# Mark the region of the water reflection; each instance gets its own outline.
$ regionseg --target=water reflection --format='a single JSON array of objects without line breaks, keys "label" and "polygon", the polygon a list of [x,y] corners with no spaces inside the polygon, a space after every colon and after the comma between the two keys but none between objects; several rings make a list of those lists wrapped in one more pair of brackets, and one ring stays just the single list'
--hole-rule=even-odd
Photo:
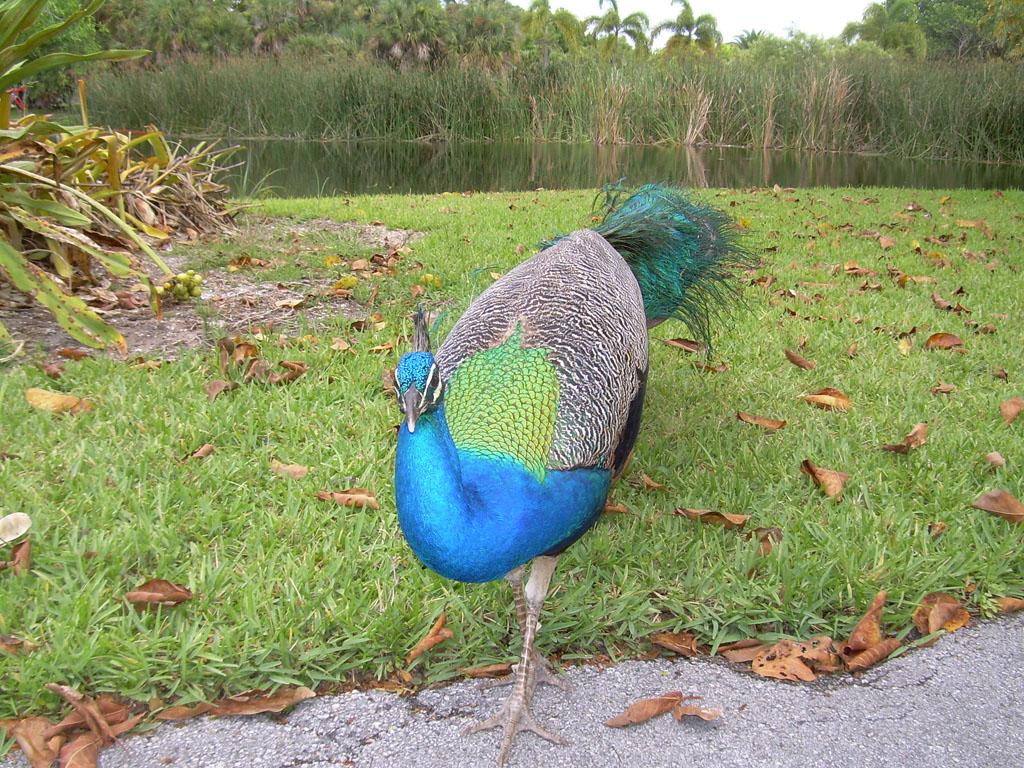
[{"label": "water reflection", "polygon": [[622,178],[635,182],[654,180],[698,187],[795,186],[905,186],[925,188],[1024,188],[1024,167],[900,159],[872,156],[763,151],[728,148],[702,148],[527,144],[332,143],[276,140],[243,142],[248,150],[248,163],[233,176],[232,183],[239,192],[251,191],[260,179],[266,177],[275,194],[301,196],[375,192],[428,193],[471,190],[488,191],[546,188],[589,188]]}]

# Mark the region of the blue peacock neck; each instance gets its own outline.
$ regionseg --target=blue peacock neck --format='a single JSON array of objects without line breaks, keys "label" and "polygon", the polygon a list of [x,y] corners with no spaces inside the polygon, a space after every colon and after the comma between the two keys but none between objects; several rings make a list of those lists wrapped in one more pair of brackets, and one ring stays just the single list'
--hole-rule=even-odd
[{"label": "blue peacock neck", "polygon": [[445,577],[468,582],[481,582],[500,578],[517,566],[581,535],[601,511],[611,477],[608,469],[578,469],[550,472],[540,479],[515,460],[458,448],[449,434],[443,406],[420,417],[412,434],[404,423],[400,430],[396,457],[395,484],[399,523],[411,548],[423,563]]}]

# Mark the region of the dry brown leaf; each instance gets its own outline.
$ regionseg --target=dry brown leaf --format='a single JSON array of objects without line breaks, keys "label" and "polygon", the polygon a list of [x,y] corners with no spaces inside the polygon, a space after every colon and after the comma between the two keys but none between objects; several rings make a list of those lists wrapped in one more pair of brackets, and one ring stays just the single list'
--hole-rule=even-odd
[{"label": "dry brown leaf", "polygon": [[18,539],[29,531],[32,525],[32,521],[29,515],[19,512],[15,512],[0,518],[0,544],[4,544],[12,542]]},{"label": "dry brown leaf", "polygon": [[809,395],[804,396],[805,401],[817,407],[827,410],[832,410],[844,412],[851,408],[852,404],[848,396],[840,390],[831,387],[827,387]]},{"label": "dry brown leaf", "polygon": [[944,394],[950,394],[956,391],[957,387],[952,384],[939,382],[939,384],[931,388],[931,392],[933,395]]},{"label": "dry brown leaf", "polygon": [[374,494],[365,488],[359,487],[354,487],[344,491],[336,492],[321,491],[317,493],[317,498],[323,500],[334,500],[338,505],[357,507],[367,507],[377,510],[381,508]]},{"label": "dry brown leaf", "polygon": [[794,350],[786,349],[785,351],[785,355],[790,362],[796,366],[805,370],[812,370],[816,368],[816,363],[803,357]]},{"label": "dry brown leaf", "polygon": [[1008,373],[1005,368],[997,368],[992,371],[992,375],[996,378],[1004,381],[1008,381]]},{"label": "dry brown leaf", "polygon": [[841,493],[844,485],[850,476],[846,473],[817,466],[810,459],[806,459],[801,462],[800,468],[802,472],[810,476],[823,492],[830,497],[834,497]]},{"label": "dry brown leaf", "polygon": [[1019,415],[1024,409],[1024,397],[1016,396],[1000,403],[999,409],[1005,424],[1011,424]]},{"label": "dry brown leaf", "polygon": [[135,589],[125,594],[125,599],[139,609],[156,606],[173,606],[191,599],[193,595],[191,591],[185,587],[162,579],[154,579],[146,582]]},{"label": "dry brown leaf", "polygon": [[751,535],[756,538],[759,544],[759,551],[761,556],[767,556],[772,552],[774,544],[781,542],[783,535],[781,528],[775,527],[759,527],[754,529]]},{"label": "dry brown leaf", "polygon": [[30,652],[39,646],[14,635],[6,635],[0,634],[0,651],[11,655],[15,655],[22,652]]},{"label": "dry brown leaf", "polygon": [[751,661],[770,646],[751,638],[720,646],[717,652],[722,655],[729,661],[735,663],[742,663]]},{"label": "dry brown leaf", "polygon": [[155,716],[155,720],[168,721],[175,721],[193,718],[210,712],[214,709],[214,705],[209,703],[202,703],[192,706],[173,706],[165,709]]},{"label": "dry brown leaf", "polygon": [[871,648],[882,642],[881,621],[881,615],[887,594],[883,589],[877,594],[868,610],[855,627],[843,649],[845,657]]},{"label": "dry brown leaf", "polygon": [[658,491],[667,489],[667,486],[661,483],[654,481],[650,476],[645,473],[641,472],[640,479],[645,490]]},{"label": "dry brown leaf", "polygon": [[41,368],[44,374],[51,378],[56,380],[61,378],[63,374],[63,364],[54,362],[42,365]]},{"label": "dry brown leaf", "polygon": [[344,352],[352,349],[352,345],[345,339],[341,337],[334,337],[330,346],[330,349],[337,351]]},{"label": "dry brown leaf", "polygon": [[307,687],[301,686],[287,686],[278,689],[273,693],[242,694],[218,700],[208,712],[215,716],[227,716],[250,715],[265,713],[278,713],[302,701],[315,697],[316,693]]},{"label": "dry brown leaf", "polygon": [[18,721],[10,730],[10,735],[17,743],[33,768],[50,768],[58,756],[64,741],[63,736],[58,736],[48,739],[43,736],[52,725],[50,721],[42,717],[29,717]]},{"label": "dry brown leaf", "polygon": [[875,665],[886,658],[898,648],[902,645],[899,640],[895,638],[890,638],[881,641],[876,645],[855,655],[846,662],[848,671],[853,672],[863,670]]},{"label": "dry brown leaf", "polygon": [[1001,613],[1009,613],[1024,610],[1024,598],[1010,597],[1000,597],[996,599],[996,603]]},{"label": "dry brown leaf", "polygon": [[453,635],[452,631],[444,626],[446,622],[446,613],[442,612],[428,632],[414,647],[408,654],[406,658],[406,664],[409,665],[418,657],[438,644],[452,637]]},{"label": "dry brown leaf", "polygon": [[617,728],[643,723],[655,717],[671,711],[684,700],[683,694],[679,691],[673,691],[655,697],[642,699],[631,704],[621,713],[605,722],[606,726]]},{"label": "dry brown leaf", "polygon": [[814,671],[820,673],[832,673],[841,671],[844,666],[833,639],[827,636],[816,636],[804,641],[799,641],[797,651],[801,659]]},{"label": "dry brown leaf", "polygon": [[27,575],[31,567],[31,540],[27,538],[13,547],[11,565],[15,576]]},{"label": "dry brown leaf", "polygon": [[116,737],[96,701],[69,686],[49,682],[45,687],[58,695],[70,704],[81,717],[84,725],[105,745],[109,745],[115,741]]},{"label": "dry brown leaf", "polygon": [[270,465],[271,471],[278,475],[295,479],[300,479],[306,476],[309,472],[309,468],[305,466],[294,464],[286,464],[272,458]]},{"label": "dry brown leaf", "polygon": [[191,454],[191,458],[204,459],[213,453],[215,449],[212,444],[206,443],[201,446]]},{"label": "dry brown leaf", "polygon": [[968,625],[970,621],[970,615],[964,606],[954,597],[946,593],[936,592],[925,596],[912,615],[912,622],[922,635],[932,634],[942,628],[947,632],[953,632]]},{"label": "dry brown leaf", "polygon": [[745,423],[761,427],[768,430],[773,431],[783,428],[787,425],[788,421],[753,415],[739,410],[736,415],[739,420]]},{"label": "dry brown leaf", "polygon": [[504,677],[510,674],[512,670],[512,664],[507,662],[505,663],[497,663],[468,668],[464,668],[460,670],[463,674],[471,678],[487,678]]},{"label": "dry brown leaf", "polygon": [[630,512],[629,508],[625,505],[621,503],[615,503],[607,502],[604,507],[603,513],[608,514],[629,514]]},{"label": "dry brown leaf", "polygon": [[699,654],[697,638],[690,632],[685,631],[683,632],[663,632],[657,633],[651,636],[650,641],[654,644],[687,658],[691,658]]},{"label": "dry brown leaf", "polygon": [[682,338],[673,338],[664,340],[665,345],[677,348],[690,353],[703,353],[706,348],[704,344],[695,340]]},{"label": "dry brown leaf", "polygon": [[993,470],[1006,466],[1006,460],[999,452],[991,452],[985,455],[985,459]]},{"label": "dry brown leaf", "polygon": [[951,333],[940,332],[930,335],[925,343],[925,349],[950,349],[963,347],[964,344],[961,338]]},{"label": "dry brown leaf", "polygon": [[279,362],[279,366],[285,369],[285,373],[270,373],[266,379],[267,383],[274,385],[293,382],[305,373],[307,369],[306,364],[300,361],[292,361],[286,360]]},{"label": "dry brown leaf", "polygon": [[[95,704],[103,718],[111,727],[111,731],[117,735],[115,727],[129,719],[130,710],[128,705],[117,701],[111,694],[104,694],[95,699]],[[89,728],[88,723],[82,712],[74,708],[70,713],[59,722],[51,727],[44,735],[48,738],[82,728]]]},{"label": "dry brown leaf", "polygon": [[728,529],[742,529],[750,516],[730,513],[721,513],[713,510],[689,508],[676,508],[673,514],[685,517],[691,520],[718,525]]},{"label": "dry brown leaf", "polygon": [[933,522],[928,525],[928,534],[937,539],[948,529],[948,524],[943,522]]},{"label": "dry brown leaf", "polygon": [[718,708],[710,709],[705,709],[695,705],[690,705],[684,706],[678,703],[671,712],[675,720],[680,721],[685,717],[691,716],[699,718],[706,721],[711,721],[719,719],[722,715],[722,709]]},{"label": "dry brown leaf", "polygon": [[891,248],[896,245],[896,239],[889,236],[879,236],[878,241],[879,245],[883,250],[887,250]]},{"label": "dry brown leaf", "polygon": [[92,410],[94,406],[92,401],[68,394],[51,391],[39,388],[28,388],[24,394],[28,404],[37,409],[53,413],[59,413],[68,412],[74,415]]},{"label": "dry brown leaf", "polygon": [[846,351],[847,357],[853,359],[857,354],[858,348],[858,344],[859,343],[855,342],[850,345]]},{"label": "dry brown leaf", "polygon": [[57,350],[56,354],[67,359],[78,361],[91,357],[91,353],[86,350],[79,348],[73,348],[65,347]]},{"label": "dry brown leaf", "polygon": [[729,369],[728,365],[724,362],[716,364],[709,364],[702,362],[695,363],[699,369],[705,372],[712,373],[726,373]]},{"label": "dry brown leaf", "polygon": [[989,512],[1013,523],[1024,523],[1024,505],[1016,498],[1006,490],[998,489],[983,494],[976,499],[972,506],[978,509]]},{"label": "dry brown leaf", "polygon": [[785,680],[798,680],[808,682],[812,682],[818,678],[814,672],[800,656],[800,644],[790,640],[782,640],[774,645],[763,649],[754,658],[752,664],[752,671],[761,676]]},{"label": "dry brown leaf", "polygon": [[222,380],[215,380],[210,382],[204,387],[209,401],[212,402],[217,396],[226,391],[234,390],[238,387],[238,383]]},{"label": "dry brown leaf", "polygon": [[926,442],[928,430],[928,425],[925,421],[916,424],[906,436],[902,442],[898,444],[887,444],[882,446],[882,450],[903,454],[907,454],[911,450],[918,448]]}]

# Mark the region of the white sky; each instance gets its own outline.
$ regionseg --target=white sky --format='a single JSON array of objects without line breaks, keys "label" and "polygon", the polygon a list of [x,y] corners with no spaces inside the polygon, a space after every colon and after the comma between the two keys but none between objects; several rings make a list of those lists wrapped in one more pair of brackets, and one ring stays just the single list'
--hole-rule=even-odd
[{"label": "white sky", "polygon": [[[807,33],[828,37],[838,36],[848,22],[860,19],[865,8],[870,4],[871,0],[739,0],[690,0],[695,14],[710,13],[715,16],[725,41],[731,41],[745,30],[756,29],[784,36],[791,27]],[[624,16],[637,10],[647,14],[653,25],[677,17],[680,8],[667,0],[619,0],[619,12]],[[566,8],[581,18],[599,14],[598,0],[550,0],[553,9]],[[517,5],[528,7],[531,0],[511,0]]]}]

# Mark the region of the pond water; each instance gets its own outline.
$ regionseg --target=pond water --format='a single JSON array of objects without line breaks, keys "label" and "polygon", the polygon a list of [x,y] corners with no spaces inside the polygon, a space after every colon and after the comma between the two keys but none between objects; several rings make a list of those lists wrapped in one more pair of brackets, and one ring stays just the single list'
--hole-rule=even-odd
[{"label": "pond water", "polygon": [[247,163],[232,174],[231,184],[238,193],[252,192],[262,179],[273,195],[306,196],[366,193],[433,193],[447,191],[498,191],[502,190],[590,188],[623,178],[629,183],[660,181],[695,187],[805,186],[902,186],[922,188],[1024,188],[1024,166],[899,159],[881,156],[747,150],[735,148],[705,148],[539,144],[492,144],[360,143],[266,140],[240,142],[246,149]]}]

